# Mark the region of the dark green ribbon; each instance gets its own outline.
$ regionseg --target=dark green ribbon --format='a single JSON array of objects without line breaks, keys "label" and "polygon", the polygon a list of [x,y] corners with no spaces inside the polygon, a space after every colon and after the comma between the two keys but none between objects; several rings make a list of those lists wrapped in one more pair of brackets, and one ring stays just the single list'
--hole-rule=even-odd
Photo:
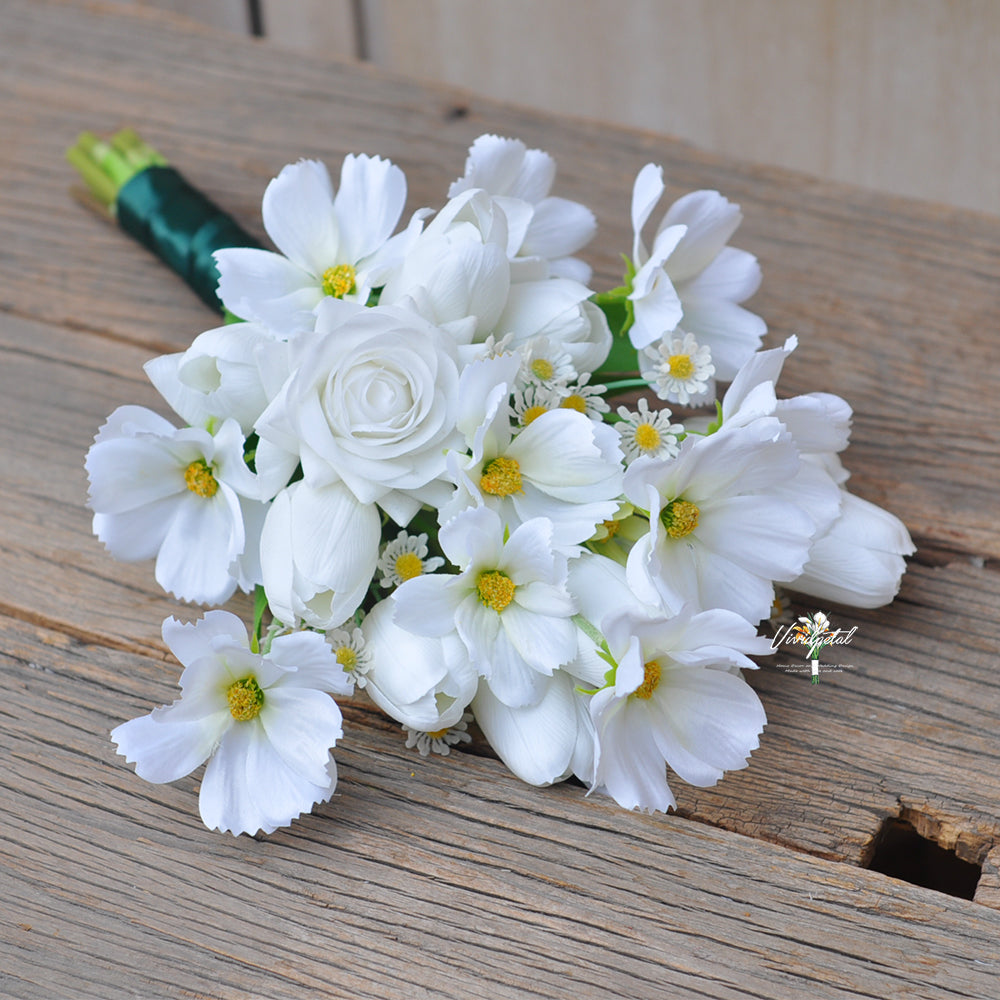
[{"label": "dark green ribbon", "polygon": [[260,247],[260,243],[217,206],[193,187],[174,168],[167,166],[151,166],[137,174],[122,186],[117,196],[117,217],[121,227],[155,254],[172,269],[211,307],[222,313],[223,307],[217,295],[219,274],[212,255],[215,250],[231,247]]}]

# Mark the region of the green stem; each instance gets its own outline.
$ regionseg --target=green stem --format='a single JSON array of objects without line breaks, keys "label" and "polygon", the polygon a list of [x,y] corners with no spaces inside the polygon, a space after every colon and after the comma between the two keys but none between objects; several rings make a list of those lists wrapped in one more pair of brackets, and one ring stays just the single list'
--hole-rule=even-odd
[{"label": "green stem", "polygon": [[607,391],[612,393],[617,391],[634,388],[649,388],[649,382],[642,378],[631,378],[603,383]]}]

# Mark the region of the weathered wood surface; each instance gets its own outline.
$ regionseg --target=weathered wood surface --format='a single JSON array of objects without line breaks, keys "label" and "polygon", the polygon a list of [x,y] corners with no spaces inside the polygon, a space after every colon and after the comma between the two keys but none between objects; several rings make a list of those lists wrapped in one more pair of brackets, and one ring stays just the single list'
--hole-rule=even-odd
[{"label": "weathered wood surface", "polygon": [[195,778],[164,788],[143,785],[116,760],[103,732],[119,718],[171,697],[175,670],[161,663],[6,619],[0,670],[4,685],[1,793],[13,806],[5,818],[0,869],[7,929],[0,983],[5,998],[106,1000],[110,997],[287,998],[315,997],[420,998],[631,997],[929,998],[993,996],[999,970],[1000,912],[680,819],[625,814],[607,802],[585,801],[580,788],[533,789],[510,781],[496,761],[472,757],[420,760],[385,731],[349,714],[337,800],[268,839],[222,838],[202,828],[193,810]]},{"label": "weathered wood surface", "polygon": [[[735,242],[760,257],[766,281],[752,304],[769,322],[775,343],[796,332],[803,344],[787,374],[786,392],[823,388],[846,396],[856,409],[855,442],[848,456],[857,492],[892,508],[922,540],[981,557],[1000,557],[1000,538],[993,519],[1000,486],[1000,422],[989,419],[991,401],[1000,398],[1000,300],[996,293],[1000,248],[993,217],[889,198],[703,154],[662,137],[540,115],[383,75],[371,68],[311,60],[230,39],[223,47],[211,31],[163,31],[164,18],[151,15],[99,19],[73,5],[11,1],[4,8],[0,85],[9,96],[0,112],[5,197],[0,222],[10,234],[0,306],[6,311],[132,340],[157,350],[185,345],[212,321],[210,313],[155,261],[65,201],[70,174],[62,159],[64,148],[82,127],[109,130],[133,121],[202,188],[260,235],[259,201],[267,181],[283,164],[301,156],[316,156],[335,164],[350,151],[379,152],[404,166],[409,183],[411,208],[442,203],[449,181],[461,173],[468,143],[488,129],[552,150],[559,163],[558,193],[585,202],[596,212],[602,229],[589,255],[604,288],[620,280],[620,252],[632,247],[627,210],[634,173],[649,159],[664,163],[672,194],[712,186],[742,204],[747,219]],[[35,71],[40,52],[55,53],[61,44],[42,73]]]},{"label": "weathered wood surface", "polygon": [[[16,997],[199,996],[401,996],[612,996],[994,996],[999,955],[996,911],[857,870],[884,818],[904,811],[924,832],[985,867],[977,900],[1000,903],[1000,753],[997,739],[998,531],[1000,221],[881,197],[716,159],[661,138],[542,117],[368,71],[274,53],[148,14],[123,15],[80,4],[8,0],[0,10],[0,261],[0,383],[5,479],[0,508],[5,757],[12,763],[0,781],[5,826],[0,911],[12,928],[0,950],[0,994]],[[836,623],[860,629],[841,659],[853,667],[812,686],[767,664],[753,679],[771,719],[751,766],[710,791],[676,787],[683,818],[628,816],[569,787],[545,792],[521,787],[492,759],[421,762],[363,702],[351,705],[340,798],[290,830],[259,842],[208,834],[197,821],[194,778],[166,788],[143,785],[112,752],[106,730],[172,696],[176,670],[159,641],[159,621],[180,609],[157,590],[150,567],[115,564],[89,534],[82,457],[102,419],[121,402],[158,405],[140,367],[153,354],[182,347],[214,319],[176,279],[119,233],[70,201],[62,150],[79,129],[138,125],[203,188],[258,232],[259,196],[267,179],[288,159],[313,154],[333,163],[351,149],[384,153],[405,167],[413,205],[439,203],[473,136],[490,129],[549,148],[560,161],[559,193],[591,203],[603,226],[592,259],[605,282],[616,279],[616,250],[628,247],[627,200],[633,171],[651,158],[664,163],[676,190],[713,185],[743,203],[747,221],[738,243],[761,256],[766,282],[754,305],[770,322],[775,343],[797,331],[803,344],[787,365],[787,391],[839,391],[855,405],[854,488],[906,518],[924,548],[893,607],[870,613],[839,611]]]}]

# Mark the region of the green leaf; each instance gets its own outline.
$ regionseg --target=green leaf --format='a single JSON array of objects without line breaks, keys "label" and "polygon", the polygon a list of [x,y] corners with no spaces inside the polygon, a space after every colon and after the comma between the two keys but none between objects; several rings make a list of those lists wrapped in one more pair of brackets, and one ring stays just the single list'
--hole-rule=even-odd
[{"label": "green leaf", "polygon": [[266,594],[263,587],[259,584],[255,587],[254,596],[254,621],[251,642],[251,650],[255,653],[260,653],[260,638],[262,622],[264,613],[268,606]]}]

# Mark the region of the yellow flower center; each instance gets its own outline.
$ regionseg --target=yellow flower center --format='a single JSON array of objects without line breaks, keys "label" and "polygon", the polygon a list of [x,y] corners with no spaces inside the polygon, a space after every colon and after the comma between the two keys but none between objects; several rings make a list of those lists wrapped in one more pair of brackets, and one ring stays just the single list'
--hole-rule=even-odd
[{"label": "yellow flower center", "polygon": [[505,573],[498,571],[489,571],[480,574],[477,581],[477,591],[481,603],[499,613],[503,611],[512,601],[517,587],[514,583]]},{"label": "yellow flower center", "polygon": [[408,580],[421,575],[423,571],[423,563],[419,556],[412,552],[405,552],[396,558],[394,565],[397,575],[404,581]]},{"label": "yellow flower center", "polygon": [[249,676],[232,684],[227,691],[227,700],[232,717],[238,721],[250,721],[258,715],[264,702],[264,695],[257,682],[253,676]]},{"label": "yellow flower center", "polygon": [[531,363],[530,367],[533,374],[538,378],[544,381],[551,379],[555,372],[554,365],[548,360],[544,358],[537,358]]},{"label": "yellow flower center", "polygon": [[484,468],[480,483],[480,489],[484,492],[501,498],[522,491],[522,479],[519,465],[516,460],[501,456],[488,463]]},{"label": "yellow flower center", "polygon": [[563,399],[559,405],[563,408],[572,409],[584,414],[586,413],[586,401],[584,397],[579,394],[571,394]]},{"label": "yellow flower center", "polygon": [[527,408],[522,415],[522,425],[526,427],[534,420],[549,410],[545,407],[540,405],[534,405]]},{"label": "yellow flower center", "polygon": [[185,469],[184,477],[187,488],[200,497],[208,499],[214,497],[218,490],[219,486],[214,476],[211,468],[202,458],[189,464]]},{"label": "yellow flower center", "polygon": [[443,738],[448,732],[448,728],[443,728],[445,729],[441,729],[427,733],[427,736],[434,740],[438,740]]},{"label": "yellow flower center", "polygon": [[698,525],[700,510],[696,504],[682,499],[677,499],[668,504],[660,515],[667,534],[670,538],[677,539],[683,538],[692,533]]},{"label": "yellow flower center", "polygon": [[351,671],[356,667],[357,661],[357,652],[349,646],[344,645],[337,648],[335,652],[336,659],[339,665],[346,671]]},{"label": "yellow flower center", "polygon": [[342,298],[356,289],[356,270],[351,264],[342,264],[329,268],[322,275],[322,289],[325,295],[337,298]]},{"label": "yellow flower center", "polygon": [[655,661],[651,661],[644,664],[644,678],[641,684],[632,694],[632,696],[643,700],[648,700],[656,689],[659,684],[661,677],[661,666]]},{"label": "yellow flower center", "polygon": [[617,534],[620,526],[620,522],[613,520],[606,520],[601,524],[606,534],[606,539],[611,539]]},{"label": "yellow flower center", "polygon": [[650,424],[643,423],[638,425],[635,431],[634,438],[637,447],[644,452],[655,451],[661,445],[661,436],[658,430]]},{"label": "yellow flower center", "polygon": [[669,356],[668,363],[670,375],[681,380],[688,380],[695,372],[695,366],[688,354],[678,354]]}]

